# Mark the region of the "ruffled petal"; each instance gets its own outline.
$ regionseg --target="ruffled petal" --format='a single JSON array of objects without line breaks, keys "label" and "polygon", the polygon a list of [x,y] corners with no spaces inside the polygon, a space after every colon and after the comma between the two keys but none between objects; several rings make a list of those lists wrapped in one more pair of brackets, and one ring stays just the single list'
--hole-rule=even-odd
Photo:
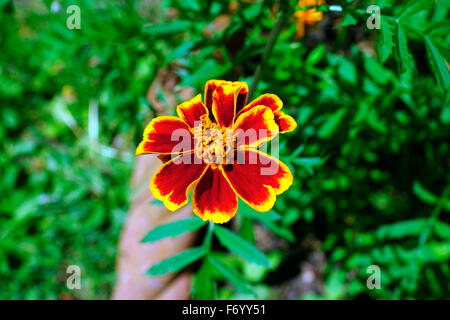
[{"label": "ruffled petal", "polygon": [[236,114],[243,109],[246,104],[248,95],[248,86],[246,82],[242,82],[236,81],[238,82],[233,82],[233,86],[240,88],[237,92],[236,103]]},{"label": "ruffled petal", "polygon": [[296,129],[297,125],[297,124],[293,117],[290,116],[286,114],[283,111],[279,110],[274,112],[274,119],[278,126],[281,134],[282,133],[290,132]]},{"label": "ruffled petal", "polygon": [[177,112],[178,116],[192,128],[195,126],[195,121],[200,121],[200,117],[205,114],[208,114],[208,110],[202,102],[201,94],[199,94],[192,99],[177,106]]},{"label": "ruffled petal", "polygon": [[151,120],[151,121],[144,130],[143,140],[139,145],[136,151],[136,155],[152,153],[157,153],[168,154],[186,152],[192,150],[194,147],[194,137],[187,124],[177,117],[169,116],[161,116]]},{"label": "ruffled petal", "polygon": [[281,109],[283,105],[281,99],[277,96],[273,94],[263,94],[257,98],[240,110],[238,114],[236,116],[236,120],[242,114],[255,107],[261,105],[268,107],[274,112]]},{"label": "ruffled petal", "polygon": [[[217,119],[213,112],[214,96],[214,92],[220,87],[229,87],[229,89],[223,91],[234,91],[233,104],[234,104],[231,109],[231,99],[222,103],[227,107],[229,107],[224,109],[229,111],[233,111],[233,119],[236,112],[240,111],[245,105],[247,101],[248,91],[248,86],[246,82],[236,81],[234,82],[222,80],[210,80],[206,83],[205,90],[205,107],[209,110],[209,114],[211,121],[215,121]],[[219,104],[219,112],[222,112],[223,108],[222,109],[223,105]]]},{"label": "ruffled petal", "polygon": [[274,119],[274,114],[270,108],[261,105],[254,107],[241,115],[237,120],[233,126],[234,134],[237,139],[237,147],[245,145],[247,146],[256,147],[265,142],[270,140],[278,134],[279,129]]},{"label": "ruffled petal", "polygon": [[193,154],[186,154],[177,157],[167,162],[156,171],[151,180],[150,185],[150,189],[155,198],[164,202],[167,209],[174,211],[187,203],[190,192],[195,185],[200,179],[208,166]]},{"label": "ruffled petal", "polygon": [[237,160],[232,164],[222,166],[221,169],[224,174],[225,178],[229,181],[232,188],[237,194],[240,197],[255,210],[264,212],[270,210],[276,202],[276,196],[287,190],[293,184],[293,176],[288,167],[280,161],[268,155],[255,150],[237,150],[237,159],[241,158],[245,159],[244,164],[239,164]]},{"label": "ruffled petal", "polygon": [[217,87],[213,94],[213,99],[212,110],[214,117],[219,125],[223,127],[230,127],[233,123],[234,118],[236,109],[235,110],[236,104],[236,90],[235,86],[231,85],[222,85]]},{"label": "ruffled petal", "polygon": [[220,86],[224,85],[231,84],[231,82],[223,80],[208,80],[205,86],[205,102],[204,100],[205,105],[209,111],[210,118],[213,122],[214,120],[214,116],[212,111],[213,99],[213,94],[216,89]]},{"label": "ruffled petal", "polygon": [[219,167],[213,168],[210,166],[200,180],[193,191],[192,200],[192,205],[194,213],[205,221],[207,220],[211,220],[215,223],[224,223],[229,221],[236,214],[238,205],[237,196],[223,175]]}]

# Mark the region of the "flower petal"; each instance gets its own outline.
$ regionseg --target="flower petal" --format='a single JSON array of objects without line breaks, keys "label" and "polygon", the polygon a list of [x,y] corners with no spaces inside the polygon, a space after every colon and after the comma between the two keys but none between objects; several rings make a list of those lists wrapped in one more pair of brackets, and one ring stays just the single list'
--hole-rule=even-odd
[{"label": "flower petal", "polygon": [[231,127],[235,116],[236,98],[236,90],[235,86],[231,85],[222,85],[217,87],[213,94],[213,99],[212,110],[214,117],[219,125],[223,127]]},{"label": "flower petal", "polygon": [[174,211],[186,204],[187,204],[190,191],[200,179],[202,175],[207,167],[207,165],[197,158],[196,159],[194,154],[185,154],[167,162],[156,171],[151,180],[150,185],[150,189],[155,198],[164,202],[164,204],[169,210]]},{"label": "flower petal", "polygon": [[274,119],[277,124],[279,127],[280,133],[283,133],[290,132],[296,129],[297,125],[297,124],[293,117],[290,116],[286,114],[283,111],[279,110],[274,112]]},{"label": "flower petal", "polygon": [[[221,113],[225,110],[227,110],[229,116],[228,119],[225,115],[225,121],[229,122],[231,117],[231,113],[233,113],[233,119],[236,112],[242,109],[245,105],[247,101],[248,90],[248,86],[246,82],[236,81],[234,82],[222,80],[210,80],[206,83],[205,90],[205,105],[209,112],[210,118],[213,122],[218,117],[213,113],[214,95],[215,91],[220,87],[227,87],[228,89],[222,90],[221,95],[222,95],[224,91],[228,91],[231,97],[231,91],[233,91],[234,96],[228,100],[222,102],[219,98],[219,102],[217,106],[219,110],[216,110],[216,112]],[[224,120],[224,116],[222,116],[220,121]],[[217,123],[222,124],[218,120]],[[233,101],[233,104],[230,102]],[[230,126],[230,124],[226,126]]]},{"label": "flower petal", "polygon": [[245,145],[254,147],[272,139],[272,138],[278,134],[279,128],[274,119],[274,114],[270,108],[261,105],[253,108],[244,113],[238,118],[233,127],[235,136],[237,137],[237,147]]},{"label": "flower petal", "polygon": [[236,120],[242,114],[255,107],[261,105],[263,105],[270,108],[274,112],[281,109],[283,105],[281,99],[277,96],[273,94],[263,94],[254,100],[246,106],[241,110],[239,112],[236,116]]},{"label": "flower petal", "polygon": [[221,170],[217,167],[213,168],[210,166],[200,180],[193,191],[192,204],[194,213],[205,221],[207,220],[211,220],[215,223],[223,223],[227,222],[236,214],[238,205],[237,197],[230,185],[223,175]]},{"label": "flower petal", "polygon": [[[172,154],[160,154],[156,156],[158,157],[156,158],[160,159],[160,160],[163,164],[171,160],[172,160]],[[175,154],[174,156],[176,156]]]},{"label": "flower petal", "polygon": [[244,157],[246,163],[240,164],[236,162],[232,164],[222,166],[221,169],[225,177],[230,183],[234,191],[248,204],[257,211],[267,211],[272,208],[276,200],[276,196],[287,190],[293,184],[293,176],[288,167],[280,161],[268,155],[255,150],[250,150],[237,150],[237,157]]},{"label": "flower petal", "polygon": [[220,86],[224,85],[231,84],[231,82],[223,80],[208,80],[205,86],[205,105],[209,111],[210,118],[213,122],[214,121],[214,117],[212,112],[213,98],[213,94],[216,89]]},{"label": "flower petal", "polygon": [[208,110],[202,102],[201,94],[199,94],[192,99],[177,106],[177,115],[192,128],[194,127],[196,121],[200,121],[200,117],[205,114],[208,114]]},{"label": "flower petal", "polygon": [[247,101],[248,93],[248,86],[246,82],[242,82],[236,81],[238,82],[233,82],[233,86],[237,87],[240,89],[237,91],[236,104],[236,114],[241,110],[243,109]]},{"label": "flower petal", "polygon": [[194,147],[194,138],[192,133],[191,133],[187,124],[177,117],[169,116],[161,116],[151,120],[151,121],[144,130],[143,140],[139,145],[136,151],[136,155],[152,153],[158,153],[167,154],[184,152],[192,150]]}]

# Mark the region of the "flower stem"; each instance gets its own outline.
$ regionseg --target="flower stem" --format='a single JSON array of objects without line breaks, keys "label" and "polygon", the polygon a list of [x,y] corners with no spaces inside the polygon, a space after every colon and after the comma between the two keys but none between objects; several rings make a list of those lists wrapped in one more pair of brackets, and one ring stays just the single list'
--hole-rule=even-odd
[{"label": "flower stem", "polygon": [[255,90],[261,74],[262,68],[267,59],[270,55],[278,37],[281,27],[284,22],[286,16],[285,11],[281,10],[278,15],[276,22],[270,33],[268,41],[265,47],[261,62],[257,67],[255,71],[251,85],[249,91],[248,97],[250,100]]},{"label": "flower stem", "polygon": [[203,245],[208,253],[210,252],[212,241],[213,232],[214,228],[214,222],[210,221],[209,220],[208,230],[204,240]]}]

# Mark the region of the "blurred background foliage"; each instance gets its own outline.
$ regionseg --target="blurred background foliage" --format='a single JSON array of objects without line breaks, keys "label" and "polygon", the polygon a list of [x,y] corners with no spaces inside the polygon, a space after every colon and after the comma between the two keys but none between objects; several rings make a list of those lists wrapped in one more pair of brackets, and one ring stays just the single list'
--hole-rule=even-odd
[{"label": "blurred background foliage", "polygon": [[[184,1],[180,0],[140,1],[20,1],[0,0],[0,82],[2,151],[0,155],[0,299],[109,298],[114,284],[114,266],[118,237],[128,209],[129,179],[133,165],[135,148],[150,117],[163,107],[173,112],[183,90],[201,91],[206,80],[217,78],[251,82],[277,17],[283,25],[271,55],[264,62],[255,95],[268,92],[280,95],[289,114],[296,117],[300,128],[281,139],[280,158],[292,168],[296,180],[290,190],[278,198],[275,209],[268,215],[240,212],[235,224],[242,236],[264,251],[273,266],[264,268],[224,253],[213,266],[220,270],[222,260],[234,267],[260,298],[350,299],[449,298],[450,286],[450,145],[450,108],[448,97],[449,1],[334,1],[320,6],[324,18],[314,25],[307,25],[304,38],[297,38],[294,12],[298,1]],[[84,272],[83,289],[74,293],[65,287],[67,265],[79,264]],[[66,8],[74,3],[81,7],[81,30],[68,30]],[[366,8],[373,3],[381,8],[381,30],[368,30]],[[368,265],[381,266],[381,290],[367,290]],[[216,298],[250,297],[221,281]],[[248,224],[247,216],[254,218],[256,224]],[[339,5],[341,12],[329,7]]]}]

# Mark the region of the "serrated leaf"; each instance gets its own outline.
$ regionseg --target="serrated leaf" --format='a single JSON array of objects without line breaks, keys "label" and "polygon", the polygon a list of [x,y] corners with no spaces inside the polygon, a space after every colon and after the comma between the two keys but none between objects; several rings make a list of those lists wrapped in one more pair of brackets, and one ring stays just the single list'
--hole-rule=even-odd
[{"label": "serrated leaf", "polygon": [[189,218],[173,222],[155,227],[153,230],[149,231],[145,237],[143,238],[141,242],[154,242],[162,239],[168,237],[175,237],[180,235],[184,233],[193,231],[205,225],[204,221],[196,217],[192,217],[194,218]]},{"label": "serrated leaf", "polygon": [[402,13],[398,16],[398,19],[409,17],[422,11],[426,10],[430,8],[435,4],[435,0],[418,0],[420,1],[414,0],[412,0],[406,4],[405,7],[407,9],[399,11]]},{"label": "serrated leaf", "polygon": [[401,68],[401,72],[407,72],[411,67],[411,58],[408,51],[407,39],[404,31],[398,23],[397,25],[396,31],[397,47],[398,59],[400,63]]},{"label": "serrated leaf", "polygon": [[247,294],[254,294],[252,290],[250,289],[248,285],[239,275],[235,270],[227,265],[227,264],[217,257],[212,256],[208,258],[208,262],[221,274],[236,288],[239,292]]},{"label": "serrated leaf", "polygon": [[270,263],[266,256],[258,249],[242,238],[234,233],[225,228],[216,225],[214,231],[220,242],[227,248],[232,252],[243,257],[249,261],[263,266],[270,267]]},{"label": "serrated leaf", "polygon": [[450,20],[445,20],[441,21],[438,21],[432,24],[427,28],[426,33],[429,35],[436,36],[441,35],[445,36],[449,34],[450,34]]},{"label": "serrated leaf", "polygon": [[147,275],[155,276],[156,275],[162,275],[171,272],[176,272],[202,257],[206,254],[206,249],[202,247],[195,247],[197,248],[192,248],[182,252],[163,261],[153,266],[147,271]]},{"label": "serrated leaf", "polygon": [[393,39],[393,28],[388,19],[382,16],[380,18],[381,20],[380,31],[377,38],[377,50],[379,59],[382,64],[387,60],[392,53],[393,48],[394,44]]},{"label": "serrated leaf", "polygon": [[435,74],[438,84],[442,92],[445,96],[449,88],[450,82],[450,77],[449,72],[442,56],[439,51],[427,35],[424,38],[427,52],[431,66]]}]

